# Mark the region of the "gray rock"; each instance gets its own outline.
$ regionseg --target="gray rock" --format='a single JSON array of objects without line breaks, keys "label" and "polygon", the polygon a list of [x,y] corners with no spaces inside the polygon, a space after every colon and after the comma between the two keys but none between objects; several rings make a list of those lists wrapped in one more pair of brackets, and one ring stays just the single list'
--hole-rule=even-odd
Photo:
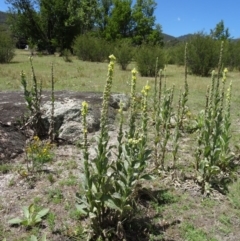
[{"label": "gray rock", "polygon": [[119,109],[120,107],[120,102],[124,103],[123,104],[123,110],[125,111],[129,108],[130,104],[130,97],[128,95],[124,94],[116,93],[117,94],[112,94],[110,100],[110,106],[114,108],[115,109]]}]

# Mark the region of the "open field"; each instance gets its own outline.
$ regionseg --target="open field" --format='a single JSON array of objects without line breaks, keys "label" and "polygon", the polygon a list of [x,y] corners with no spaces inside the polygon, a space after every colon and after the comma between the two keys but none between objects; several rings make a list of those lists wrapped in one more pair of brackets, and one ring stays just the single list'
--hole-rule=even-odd
[{"label": "open field", "polygon": [[[154,180],[143,183],[144,188],[151,190],[155,198],[143,192],[139,197],[140,212],[129,228],[128,240],[146,241],[150,240],[167,241],[240,241],[240,186],[239,171],[237,171],[237,178],[234,183],[230,184],[228,194],[222,194],[215,190],[209,198],[202,197],[198,184],[190,178],[185,176],[194,165],[194,150],[196,143],[196,133],[183,133],[180,139],[178,178],[173,180],[171,170],[162,172]],[[40,237],[43,233],[47,234],[48,241],[86,240],[85,230],[87,222],[75,208],[75,195],[84,191],[80,187],[83,157],[80,149],[69,146],[62,146],[55,149],[56,153],[54,160],[48,167],[51,172],[41,173],[32,179],[24,179],[19,173],[20,168],[25,166],[23,155],[9,163],[0,165],[0,241],[4,238],[8,241],[24,241],[32,234]],[[49,89],[51,76],[51,62],[54,66],[54,75],[56,82],[55,90],[70,90],[84,92],[102,92],[106,81],[107,63],[93,63],[80,61],[72,57],[72,63],[67,63],[59,56],[34,56],[33,62],[37,78],[43,80],[43,88]],[[31,70],[28,58],[29,52],[18,49],[12,63],[0,65],[0,91],[20,90],[20,73],[22,69],[26,74],[27,79],[31,80]],[[239,166],[239,150],[235,146],[239,146],[240,130],[239,122],[240,86],[240,72],[228,72],[227,77],[226,89],[231,81],[233,86],[231,114],[232,118],[232,135],[231,146],[236,156],[236,160]],[[207,86],[211,84],[211,78],[204,78],[188,75],[189,93],[189,99],[186,103],[193,117],[205,106],[205,98]],[[36,225],[31,230],[21,226],[13,227],[7,224],[8,219],[16,217],[22,217],[21,207],[35,203],[38,211],[43,207],[50,207],[50,212],[44,219],[42,225]],[[174,106],[176,108],[179,90],[184,88],[184,68],[168,65],[166,72],[166,83],[168,88],[175,84]],[[132,62],[127,71],[123,71],[115,65],[112,92],[130,93],[131,68],[137,67]],[[151,87],[150,95],[153,96],[154,78],[145,78],[137,75],[137,93],[141,90],[148,80]],[[111,133],[111,137],[116,138],[117,127]],[[94,146],[94,133],[89,138]],[[166,158],[171,160],[171,154]]]}]

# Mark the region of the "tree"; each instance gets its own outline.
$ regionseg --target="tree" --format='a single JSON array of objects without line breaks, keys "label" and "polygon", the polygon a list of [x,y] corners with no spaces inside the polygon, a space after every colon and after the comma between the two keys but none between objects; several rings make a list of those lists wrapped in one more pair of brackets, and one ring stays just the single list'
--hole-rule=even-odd
[{"label": "tree", "polygon": [[111,11],[113,4],[113,0],[98,0],[96,14],[96,22],[97,28],[101,31],[99,32],[104,33],[106,29],[108,22]]},{"label": "tree", "polygon": [[[157,3],[153,0],[137,0],[133,8],[132,16],[133,22],[133,43],[136,45],[140,45],[143,43],[153,42],[157,42],[158,40],[159,39],[152,41],[152,37],[154,33],[155,22],[155,18],[154,13]],[[161,27],[160,29],[159,26],[156,29],[157,37],[161,39]]]},{"label": "tree", "polygon": [[9,31],[4,26],[0,24],[0,63],[8,63],[11,61],[14,56],[14,48],[15,48],[12,37]]},{"label": "tree", "polygon": [[12,32],[17,39],[23,38],[27,39],[30,38],[34,41],[36,42],[40,39],[45,42],[47,40],[47,36],[45,34],[42,30],[40,23],[41,23],[40,18],[40,17],[35,10],[36,6],[36,2],[32,0],[6,0],[6,4],[7,2],[11,7],[9,8],[8,21],[9,24]]},{"label": "tree", "polygon": [[228,40],[230,37],[229,29],[227,28],[225,28],[224,22],[222,19],[216,26],[215,28],[210,30],[210,36],[213,36],[211,37],[217,40],[220,40],[225,41],[223,40]]},{"label": "tree", "polygon": [[113,6],[111,12],[111,13],[108,19],[108,24],[106,27],[106,33],[105,35],[107,40],[112,40],[129,37],[130,36],[131,28],[131,12],[132,12],[131,8],[132,0],[114,0],[113,2]]},{"label": "tree", "polygon": [[97,0],[23,0],[5,0],[10,6],[10,17],[9,21],[12,29],[16,36],[17,37],[23,37],[32,41],[30,42],[37,44],[39,49],[46,49],[50,52],[54,52],[57,47],[61,51],[66,48],[71,48],[72,43],[76,35],[89,28],[89,25],[93,26],[91,12],[93,8],[92,4]]},{"label": "tree", "polygon": [[69,4],[73,2],[69,0],[40,0],[40,11],[42,27],[43,31],[47,37],[47,41],[50,46],[54,51],[57,47],[61,52],[65,49],[70,49],[75,36],[80,32],[80,21],[77,19],[73,19],[69,25],[72,14],[69,10]]},{"label": "tree", "polygon": [[68,6],[67,10],[70,15],[70,16],[66,23],[68,25],[76,25],[79,27],[79,31],[82,35],[83,34],[93,29],[95,25],[96,21],[98,4],[98,0],[69,0]]},{"label": "tree", "polygon": [[219,41],[215,41],[212,37],[201,32],[192,36],[190,39],[188,47],[188,65],[192,73],[201,76],[208,76],[210,73],[210,71],[217,67],[219,56],[220,47],[220,43]]}]

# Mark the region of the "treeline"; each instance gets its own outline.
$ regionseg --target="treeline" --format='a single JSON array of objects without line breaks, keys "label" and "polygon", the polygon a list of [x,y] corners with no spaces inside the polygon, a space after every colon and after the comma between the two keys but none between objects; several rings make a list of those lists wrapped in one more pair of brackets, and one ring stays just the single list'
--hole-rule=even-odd
[{"label": "treeline", "polygon": [[156,7],[156,1],[152,0],[36,0],[6,0],[10,7],[8,14],[8,20],[9,31],[0,31],[1,38],[0,63],[9,62],[13,56],[12,52],[13,48],[13,43],[8,36],[4,35],[11,33],[14,39],[26,39],[30,49],[45,50],[49,53],[53,53],[57,51],[66,56],[65,60],[69,60],[68,56],[73,54],[83,61],[94,61],[101,62],[107,60],[110,54],[114,54],[123,70],[127,68],[128,64],[132,61],[136,61],[139,73],[144,76],[154,76],[156,67],[155,62],[158,57],[158,69],[163,68],[164,64],[171,64],[184,65],[184,55],[186,43],[188,44],[187,56],[188,68],[192,74],[203,76],[208,76],[213,69],[217,67],[221,43],[224,40],[224,47],[222,59],[224,67],[240,70],[240,41],[232,41],[229,31],[224,25],[222,20],[208,33],[199,32],[192,35],[184,41],[176,41],[164,42],[161,25],[156,24],[156,18],[154,14]]},{"label": "treeline", "polygon": [[162,33],[161,26],[155,23],[156,19],[154,13],[157,3],[153,0],[139,0],[135,1],[129,0],[37,0],[6,0],[10,7],[8,22],[16,38],[26,38],[30,45],[37,45],[38,49],[46,49],[51,53],[57,50],[61,52],[65,49],[71,49],[74,40],[77,36],[89,33],[93,36],[104,39],[111,42],[119,39],[123,39],[127,38],[131,39],[133,45],[141,45],[142,43],[157,44],[162,44]]}]

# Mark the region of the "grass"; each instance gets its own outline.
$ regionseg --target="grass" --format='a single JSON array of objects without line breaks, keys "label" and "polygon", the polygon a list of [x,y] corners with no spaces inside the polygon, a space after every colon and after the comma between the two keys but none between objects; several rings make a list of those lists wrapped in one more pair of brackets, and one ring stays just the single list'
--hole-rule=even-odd
[{"label": "grass", "polygon": [[[240,221],[239,215],[240,207],[239,203],[240,197],[240,184],[239,180],[230,185],[229,192],[226,196],[215,192],[213,198],[203,199],[199,192],[199,186],[191,180],[184,182],[180,179],[173,182],[164,173],[151,183],[147,184],[147,188],[155,191],[155,200],[150,199],[143,196],[140,201],[142,210],[153,223],[146,225],[146,232],[150,232],[150,240],[198,241],[221,241],[227,236],[236,235],[236,241],[240,239],[239,225]],[[10,210],[6,202],[1,201],[0,213],[4,214],[0,219],[2,223],[6,223],[9,213],[20,210],[19,202],[25,205],[32,202],[45,207],[50,206],[51,211],[43,222],[50,237],[59,234],[67,240],[87,240],[83,230],[87,221],[83,220],[82,216],[75,208],[75,194],[80,191],[79,184],[82,178],[77,175],[79,168],[79,160],[68,159],[63,161],[57,161],[53,166],[54,171],[50,174],[42,174],[41,178],[34,183],[35,189],[28,189],[23,199],[19,193],[19,201],[10,200],[12,205]],[[102,92],[106,81],[106,71],[108,63],[93,63],[80,61],[74,58],[71,63],[65,62],[62,58],[55,56],[46,56],[40,57],[36,56],[33,61],[37,78],[43,80],[44,88],[49,88],[51,75],[50,69],[52,61],[54,65],[54,71],[56,82],[56,90],[66,90],[96,92]],[[0,66],[0,87],[1,91],[20,90],[20,74],[21,70],[25,71],[28,81],[32,77],[28,57],[29,53],[23,50],[17,50],[16,55],[12,63]],[[211,83],[211,79],[188,75],[189,98],[188,107],[194,116],[205,106],[205,95],[207,87]],[[240,72],[229,72],[226,86],[231,80],[233,84],[232,103],[232,127],[233,133],[232,146],[239,142],[239,96],[240,86],[239,82]],[[180,89],[183,89],[184,81],[184,68],[172,65],[168,65],[167,70],[166,83],[168,87],[175,85],[175,108]],[[130,70],[135,66],[133,62],[125,72],[116,66],[113,83],[113,92],[120,92],[129,93],[131,75]],[[32,234],[39,235],[42,231],[40,226],[30,230],[21,229],[20,235],[16,237],[16,229],[0,225],[0,240],[5,237],[9,240],[24,240]],[[181,168],[190,167],[193,157],[193,145],[194,133],[191,140],[184,132],[181,144]],[[9,189],[19,189],[18,185],[24,185],[22,180],[14,179],[14,164],[0,165],[0,175],[10,175],[8,181]],[[154,86],[154,78],[137,77],[137,91],[138,93],[149,79],[149,85]],[[39,192],[37,196],[35,190]]]}]

